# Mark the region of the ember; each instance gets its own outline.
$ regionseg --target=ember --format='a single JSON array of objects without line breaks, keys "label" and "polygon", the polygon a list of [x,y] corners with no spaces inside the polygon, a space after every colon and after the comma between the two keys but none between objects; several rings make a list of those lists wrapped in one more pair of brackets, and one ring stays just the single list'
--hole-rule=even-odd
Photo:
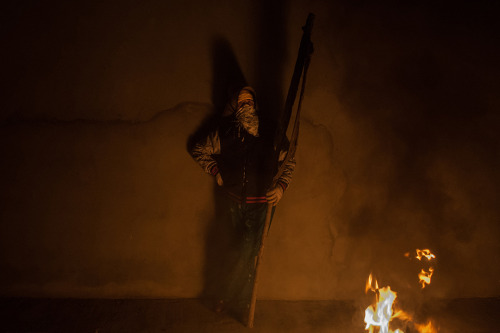
[{"label": "ember", "polygon": [[426,249],[422,250],[418,249],[416,250],[417,256],[415,257],[419,260],[420,260],[424,257],[428,260],[434,259],[435,257],[435,255],[431,253],[429,249]]},{"label": "ember", "polygon": [[[427,271],[423,269],[420,270],[422,271],[418,274],[419,280],[422,286],[422,289],[426,287],[426,285],[430,284],[432,275],[434,271],[433,267],[429,267]],[[417,249],[416,252],[416,258],[421,261],[424,257],[425,258],[429,261],[436,258],[434,254],[433,255],[429,249],[425,249],[423,250]]]},{"label": "ember", "polygon": [[420,284],[421,282],[422,288],[422,289],[425,288],[426,284],[430,284],[432,275],[433,275],[433,271],[434,271],[432,267],[430,267],[428,272],[423,269],[421,271],[418,275],[419,279]]}]

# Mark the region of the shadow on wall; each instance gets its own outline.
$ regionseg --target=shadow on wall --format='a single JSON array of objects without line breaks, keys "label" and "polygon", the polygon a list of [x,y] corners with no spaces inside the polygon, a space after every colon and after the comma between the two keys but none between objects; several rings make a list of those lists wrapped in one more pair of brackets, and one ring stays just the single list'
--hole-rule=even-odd
[{"label": "shadow on wall", "polygon": [[[224,289],[225,281],[224,277],[228,275],[234,253],[235,245],[231,243],[233,230],[230,217],[224,201],[225,197],[214,181],[213,188],[213,193],[215,200],[215,214],[209,222],[205,238],[204,280],[202,293],[200,297],[207,300],[220,298]],[[215,129],[221,118],[228,99],[240,88],[247,84],[230,43],[224,37],[216,36],[213,41],[212,48],[213,77],[212,86],[212,100],[214,107],[214,111],[204,119],[198,128],[188,139],[187,149],[189,153],[195,144],[207,136],[211,130]]]},{"label": "shadow on wall", "polygon": [[230,97],[238,90],[242,87],[248,85],[233,50],[228,40],[221,36],[215,36],[212,43],[212,97],[212,102],[215,108],[215,113],[222,113],[225,105]]},{"label": "shadow on wall", "polygon": [[196,142],[207,136],[211,130],[215,128],[223,114],[224,108],[228,100],[234,93],[247,84],[247,82],[242,72],[233,50],[229,42],[224,38],[220,36],[216,36],[213,40],[212,49],[213,76],[212,85],[212,102],[214,106],[213,112],[206,117],[195,132],[188,139],[187,147],[188,153]]},{"label": "shadow on wall", "polygon": [[271,119],[278,119],[284,104],[283,90],[284,74],[284,67],[287,51],[286,19],[288,14],[288,0],[278,0],[271,2],[262,0],[258,2],[255,15],[258,29],[255,52],[256,54],[256,62],[255,66],[256,76],[254,87],[256,90],[261,112],[266,112],[265,116]]}]

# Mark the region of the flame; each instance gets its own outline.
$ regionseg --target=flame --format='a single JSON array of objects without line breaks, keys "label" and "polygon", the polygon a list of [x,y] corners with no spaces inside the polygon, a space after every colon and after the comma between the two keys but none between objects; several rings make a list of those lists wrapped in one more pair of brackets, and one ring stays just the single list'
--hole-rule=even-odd
[{"label": "flame", "polygon": [[428,272],[423,269],[421,271],[418,275],[419,279],[420,284],[421,282],[422,288],[422,289],[426,287],[425,286],[431,283],[431,278],[433,274],[434,270],[432,267],[429,267],[429,271]]},{"label": "flame", "polygon": [[433,255],[429,249],[419,250],[421,249],[416,249],[416,253],[417,253],[416,257],[419,261],[420,260],[424,257],[429,261],[435,258],[436,258],[434,254]]},{"label": "flame", "polygon": [[376,293],[376,303],[367,307],[365,311],[365,316],[364,320],[366,324],[365,330],[369,330],[370,333],[374,333],[375,327],[378,327],[380,333],[405,333],[397,328],[396,332],[389,329],[389,322],[394,318],[407,315],[400,311],[393,314],[393,304],[397,296],[397,293],[391,290],[390,286],[379,289],[377,280],[373,280],[372,274],[370,274],[365,287],[367,293],[370,289]]},{"label": "flame", "polygon": [[365,311],[365,321],[366,325],[365,329],[370,329],[371,333],[374,325],[380,327],[380,333],[389,333],[389,323],[392,318],[393,311],[392,306],[397,294],[391,290],[389,286],[378,290],[377,301],[376,306],[369,306]]},{"label": "flame", "polygon": [[374,292],[378,289],[378,284],[376,280],[375,281],[375,286],[372,286],[373,282],[372,274],[370,274],[367,281],[365,288],[365,293],[366,293],[370,290]]},{"label": "flame", "polygon": [[435,333],[438,331],[435,327],[431,321],[430,321],[426,324],[415,324],[415,328],[417,329],[419,333]]},{"label": "flame", "polygon": [[[366,324],[365,330],[369,330],[370,333],[378,332],[381,333],[405,333],[401,330],[397,328],[394,332],[389,328],[389,324],[393,318],[399,318],[401,321],[410,322],[417,332],[422,333],[437,333],[438,331],[430,320],[425,324],[412,323],[413,318],[408,314],[401,310],[396,310],[393,308],[397,293],[388,286],[379,289],[377,279],[376,281],[370,273],[365,286],[365,293],[371,290],[375,293],[375,304],[368,306],[365,310],[365,315],[364,320]],[[422,285],[422,289],[431,283],[431,278],[434,271],[433,267],[429,267],[428,271],[422,269],[418,275],[420,284]],[[437,257],[428,249],[416,249],[416,258],[421,261],[424,257],[429,261]],[[406,252],[405,257],[410,258],[410,253]]]},{"label": "flame", "polygon": [[[424,288],[431,283],[431,278],[433,274],[434,270],[433,267],[429,267],[428,271],[421,269],[421,272],[418,274],[419,280],[420,285],[421,283],[422,289]],[[422,260],[422,258],[426,258],[429,261],[436,258],[436,257],[429,249],[425,249],[421,250],[420,249],[416,249],[416,257],[418,260]]]}]

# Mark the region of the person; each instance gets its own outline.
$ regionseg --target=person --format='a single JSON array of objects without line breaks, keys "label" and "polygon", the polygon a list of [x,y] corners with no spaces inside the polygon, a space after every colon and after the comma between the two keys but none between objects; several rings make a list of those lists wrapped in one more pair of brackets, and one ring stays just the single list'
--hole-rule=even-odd
[{"label": "person", "polygon": [[287,150],[281,148],[277,164],[274,144],[275,134],[275,126],[263,116],[258,114],[254,90],[250,87],[243,87],[227,103],[222,118],[216,127],[194,145],[191,151],[192,156],[205,172],[213,176],[218,186],[222,188],[228,199],[225,207],[229,213],[235,233],[238,255],[226,279],[225,291],[215,308],[217,312],[231,308],[240,314],[248,309],[253,286],[253,280],[255,272],[255,260],[260,247],[268,203],[273,204],[273,209],[281,199],[284,192],[290,184],[296,161],[292,158],[287,161],[283,172],[273,185],[273,180],[279,166],[284,162]]}]

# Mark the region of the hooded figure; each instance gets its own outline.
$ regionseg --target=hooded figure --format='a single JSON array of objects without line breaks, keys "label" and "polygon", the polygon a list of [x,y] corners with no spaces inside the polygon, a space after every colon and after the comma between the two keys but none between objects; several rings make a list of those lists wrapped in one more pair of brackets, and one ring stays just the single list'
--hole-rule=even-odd
[{"label": "hooded figure", "polygon": [[[235,200],[241,203],[265,203],[269,202],[276,205],[283,193],[290,183],[292,174],[295,167],[295,160],[293,159],[287,164],[285,170],[275,186],[271,188],[272,179],[276,173],[278,167],[273,160],[275,155],[274,138],[275,129],[269,121],[260,121],[254,91],[251,87],[244,87],[233,96],[226,106],[219,126],[206,137],[194,145],[191,153],[196,162],[208,173],[215,176],[218,185],[223,187],[227,193]],[[284,160],[287,151],[283,150],[280,154],[280,163]]]},{"label": "hooded figure", "polygon": [[[230,199],[227,206],[237,235],[238,257],[225,282],[226,292],[220,297],[219,306],[227,305],[234,310],[245,311],[250,301],[255,270],[255,261],[260,245],[268,203],[276,205],[290,182],[295,165],[295,160],[291,158],[277,182],[273,185],[273,178],[279,167],[274,161],[275,157],[274,137],[275,129],[269,122],[260,117],[255,99],[255,91],[250,87],[244,87],[235,94],[227,104],[220,122],[207,136],[193,146],[191,153],[196,162],[209,174],[215,177],[217,183]],[[279,163],[283,162],[287,151],[281,151]]]}]

